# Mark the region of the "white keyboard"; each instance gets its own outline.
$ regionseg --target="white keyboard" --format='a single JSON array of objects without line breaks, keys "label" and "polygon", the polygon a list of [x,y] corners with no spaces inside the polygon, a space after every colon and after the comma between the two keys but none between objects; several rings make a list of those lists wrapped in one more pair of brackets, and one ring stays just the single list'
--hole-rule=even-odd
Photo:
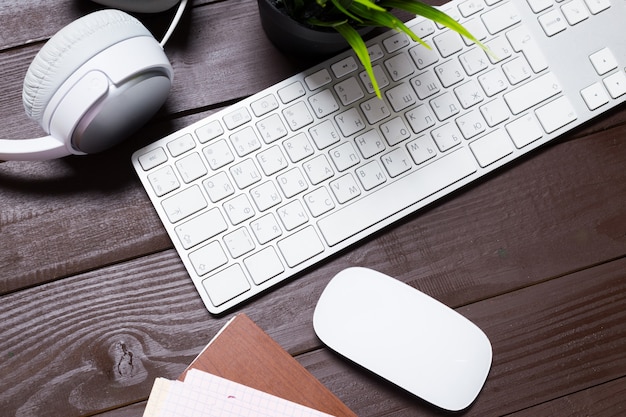
[{"label": "white keyboard", "polygon": [[433,48],[419,46],[403,34],[388,32],[367,43],[384,100],[376,98],[367,77],[351,50],[292,77],[135,152],[132,162],[207,309],[217,315],[310,267],[337,252],[614,107],[626,100],[626,37],[621,26],[626,22],[626,2],[619,0],[464,0],[447,3],[442,9],[460,21],[493,52],[493,57],[457,34],[418,17],[407,24]]}]

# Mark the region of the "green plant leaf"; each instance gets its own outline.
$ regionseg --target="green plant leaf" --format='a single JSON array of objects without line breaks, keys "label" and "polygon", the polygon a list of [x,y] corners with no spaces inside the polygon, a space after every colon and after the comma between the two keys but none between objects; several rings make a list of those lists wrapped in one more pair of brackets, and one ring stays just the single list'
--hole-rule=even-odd
[{"label": "green plant leaf", "polygon": [[333,4],[337,9],[350,18],[361,24],[363,24],[363,20],[360,18],[356,16],[349,11],[341,4],[340,0],[331,0]]},{"label": "green plant leaf", "polygon": [[464,26],[442,11],[432,6],[417,1],[395,0],[382,0],[378,3],[385,8],[395,8],[407,11],[416,15],[424,17],[442,25],[456,32],[470,40],[492,55],[494,54],[467,30]]},{"label": "green plant leaf", "polygon": [[430,47],[399,19],[395,16],[385,10],[384,12],[380,12],[365,8],[358,4],[353,4],[352,7],[356,13],[365,18],[368,25],[386,27],[394,30],[403,32],[409,36],[412,39],[430,49]]},{"label": "green plant leaf", "polygon": [[370,57],[365,43],[356,29],[355,29],[346,22],[333,26],[346,40],[352,48],[363,66],[370,79],[373,88],[378,98],[382,98],[381,92],[375,77]]},{"label": "green plant leaf", "polygon": [[370,0],[353,0],[353,4],[356,3],[360,4],[372,10],[375,10],[381,12],[387,12],[387,10],[379,5],[375,3]]}]

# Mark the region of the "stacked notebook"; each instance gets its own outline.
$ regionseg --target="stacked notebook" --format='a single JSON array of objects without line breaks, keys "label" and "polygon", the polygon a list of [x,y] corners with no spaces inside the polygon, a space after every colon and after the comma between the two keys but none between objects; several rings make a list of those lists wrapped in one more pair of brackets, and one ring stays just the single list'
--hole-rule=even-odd
[{"label": "stacked notebook", "polygon": [[229,321],[176,381],[158,378],[155,382],[143,417],[179,416],[230,417],[256,416],[289,417],[318,417],[330,415],[340,417],[357,417],[354,413],[290,355],[244,314],[239,314]]}]

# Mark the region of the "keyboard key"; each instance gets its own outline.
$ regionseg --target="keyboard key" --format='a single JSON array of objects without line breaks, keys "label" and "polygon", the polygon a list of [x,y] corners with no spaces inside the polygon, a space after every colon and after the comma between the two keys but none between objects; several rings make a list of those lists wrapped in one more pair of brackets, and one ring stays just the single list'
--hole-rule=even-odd
[{"label": "keyboard key", "polygon": [[521,148],[539,139],[543,136],[543,130],[538,124],[535,118],[530,114],[526,114],[506,125],[506,129],[517,148]]},{"label": "keyboard key", "polygon": [[304,200],[310,212],[313,217],[318,217],[323,214],[331,210],[336,206],[328,191],[326,187],[320,187],[305,195]]},{"label": "keyboard key", "polygon": [[[476,164],[473,157],[464,148],[434,162],[378,189],[376,194],[370,194],[345,207],[340,209],[321,219],[317,223],[322,235],[329,246],[333,246],[359,233],[366,233],[367,229],[384,219],[394,215],[421,200],[476,172]],[[385,204],[379,204],[382,200]]]},{"label": "keyboard key", "polygon": [[350,77],[339,83],[334,86],[335,90],[340,99],[344,106],[352,103],[364,97],[364,93],[360,86],[355,77]]},{"label": "keyboard key", "polygon": [[456,125],[452,123],[447,123],[437,128],[432,130],[431,135],[437,147],[441,152],[445,152],[460,144],[462,139],[462,136]]},{"label": "keyboard key", "polygon": [[233,265],[202,281],[202,284],[205,289],[212,304],[217,307],[251,289],[251,287],[240,265]]},{"label": "keyboard key", "polygon": [[391,113],[384,100],[379,100],[377,96],[362,103],[360,106],[368,122],[372,125],[390,116]]},{"label": "keyboard key", "polygon": [[485,92],[487,96],[491,97],[505,90],[509,85],[506,78],[504,74],[500,68],[495,68],[478,77],[478,81]]},{"label": "keyboard key", "polygon": [[223,203],[223,209],[232,225],[237,225],[253,217],[255,212],[246,194],[241,194]]},{"label": "keyboard key", "polygon": [[214,175],[203,181],[203,185],[208,195],[210,200],[215,203],[235,193],[235,189],[229,179],[229,178],[225,172],[219,172]]},{"label": "keyboard key", "polygon": [[437,35],[432,39],[435,45],[442,57],[446,58],[462,50],[464,46],[463,42],[459,34],[451,30],[447,30],[441,34]]},{"label": "keyboard key", "polygon": [[203,152],[206,158],[211,169],[216,170],[226,165],[234,160],[234,156],[229,146],[226,141],[222,139],[210,144],[203,149]]},{"label": "keyboard key", "polygon": [[468,17],[484,9],[484,3],[478,0],[468,0],[461,2],[458,6],[460,12],[463,17]]},{"label": "keyboard key", "polygon": [[[309,98],[309,101],[317,117],[321,119],[327,115],[332,113],[338,110],[339,106],[333,95],[331,91],[326,88],[319,93]],[[362,91],[361,94],[362,97]]]},{"label": "keyboard key", "polygon": [[196,184],[167,198],[162,201],[161,204],[170,222],[175,223],[185,218],[190,216],[207,207],[207,203],[200,189]]},{"label": "keyboard key", "polygon": [[277,140],[284,137],[288,134],[288,130],[284,125],[279,115],[277,114],[273,114],[256,123],[256,126],[263,141],[268,144],[272,143]]},{"label": "keyboard key", "polygon": [[278,247],[288,266],[293,268],[319,254],[324,251],[324,247],[313,227],[308,226],[283,239],[278,241]]},{"label": "keyboard key", "polygon": [[[384,71],[380,65],[375,65],[373,68],[374,75],[378,85],[380,89],[382,89],[389,85],[389,81]],[[373,85],[369,76],[365,70],[359,73],[360,78],[368,93],[373,94],[375,91]]]},{"label": "keyboard key", "polygon": [[589,18],[589,13],[586,8],[583,0],[573,0],[569,2],[562,5],[561,9],[569,25],[575,25],[584,21]]},{"label": "keyboard key", "polygon": [[150,173],[147,178],[152,187],[153,191],[160,197],[180,187],[180,183],[177,178],[172,167],[168,165],[155,171]]},{"label": "keyboard key", "polygon": [[540,47],[538,42],[530,31],[524,26],[519,26],[512,29],[506,33],[506,36],[509,40],[513,49],[518,52],[522,52],[528,63],[534,72],[538,73],[548,68],[548,64]]},{"label": "keyboard key", "polygon": [[350,56],[343,59],[338,62],[331,65],[331,69],[334,74],[336,78],[341,78],[346,75],[352,72],[357,70],[358,66],[356,61],[354,57]]},{"label": "keyboard key", "polygon": [[337,201],[341,204],[343,204],[357,197],[361,194],[361,190],[354,179],[354,177],[349,173],[342,176],[337,179],[330,182],[330,187]]},{"label": "keyboard key", "polygon": [[194,148],[195,146],[195,142],[193,138],[190,134],[186,134],[170,141],[167,145],[168,149],[173,157],[176,157]]},{"label": "keyboard key", "polygon": [[352,108],[336,116],[335,115],[335,120],[340,130],[345,137],[348,137],[356,133],[365,128],[365,124],[357,110],[354,108]]},{"label": "keyboard key", "polygon": [[558,33],[564,31],[568,27],[567,22],[564,18],[561,13],[558,9],[553,9],[542,15],[538,19],[539,22],[547,36],[552,36]]},{"label": "keyboard key", "polygon": [[227,263],[228,259],[221,247],[218,241],[214,241],[189,254],[189,258],[197,275],[202,276],[207,274],[221,266]]},{"label": "keyboard key", "polygon": [[383,123],[380,128],[382,133],[390,147],[397,144],[410,137],[410,132],[403,120],[399,117],[396,117],[387,122]]},{"label": "keyboard key", "polygon": [[610,0],[585,0],[585,2],[592,14],[597,14],[601,12],[610,8],[611,4],[610,5]]},{"label": "keyboard key", "polygon": [[317,156],[304,163],[302,167],[306,174],[308,179],[311,184],[316,185],[330,178],[334,175],[334,171],[331,166],[325,154],[321,154]]},{"label": "keyboard key", "polygon": [[511,110],[512,114],[518,114],[536,105],[561,92],[561,86],[555,75],[551,73],[547,73],[537,78],[536,78],[516,89],[504,94],[504,98]]},{"label": "keyboard key", "polygon": [[609,96],[603,86],[602,82],[597,82],[581,90],[581,94],[586,104],[590,110],[595,110],[609,102]]},{"label": "keyboard key", "polygon": [[478,73],[488,68],[489,64],[488,58],[486,57],[485,53],[481,48],[475,47],[469,51],[460,55],[459,59],[467,75],[473,75]]},{"label": "keyboard key", "polygon": [[431,108],[433,109],[434,113],[440,121],[446,120],[460,112],[460,108],[454,95],[452,92],[446,92],[435,98],[430,101]]},{"label": "keyboard key", "polygon": [[234,129],[250,121],[251,117],[248,111],[245,107],[241,107],[235,109],[228,113],[223,117],[224,122],[229,129]]},{"label": "keyboard key", "polygon": [[490,127],[493,127],[507,120],[511,116],[506,106],[501,98],[497,98],[481,106],[480,109],[481,113]]},{"label": "keyboard key", "polygon": [[455,94],[461,105],[465,109],[469,108],[483,101],[484,99],[482,90],[477,81],[473,80],[464,83],[454,89]]},{"label": "keyboard key", "polygon": [[207,174],[207,170],[203,161],[198,153],[193,153],[185,157],[176,161],[176,166],[181,177],[185,183],[189,183]]},{"label": "keyboard key", "polygon": [[281,101],[285,104],[289,103],[293,101],[298,98],[302,97],[306,93],[305,89],[299,81],[297,81],[290,84],[289,85],[278,90],[278,95]]},{"label": "keyboard key", "polygon": [[505,130],[495,130],[480,138],[470,143],[470,148],[481,167],[485,167],[511,154],[514,148],[510,139]]},{"label": "keyboard key", "polygon": [[232,258],[237,258],[243,255],[252,251],[256,247],[246,227],[242,227],[224,235],[223,240],[225,246],[229,252]]},{"label": "keyboard key", "polygon": [[252,152],[257,150],[261,148],[261,143],[255,131],[251,126],[248,126],[234,133],[229,136],[232,146],[240,157],[246,156]]},{"label": "keyboard key", "polygon": [[603,75],[609,72],[614,69],[618,67],[617,61],[614,56],[610,49],[604,48],[592,54],[589,58],[592,64],[596,71],[599,75]]},{"label": "keyboard key", "polygon": [[479,111],[476,110],[466,113],[463,115],[456,119],[456,123],[465,139],[470,139],[483,132],[484,132],[486,128],[486,124],[482,116]]},{"label": "keyboard key", "polygon": [[326,148],[331,145],[340,141],[340,137],[330,120],[325,120],[324,122],[320,123],[309,129],[309,132],[317,148],[321,150]]},{"label": "keyboard key", "polygon": [[418,69],[423,69],[439,61],[439,56],[436,51],[436,50],[432,48],[428,48],[420,44],[410,49],[410,54]]},{"label": "keyboard key", "polygon": [[407,148],[414,162],[419,165],[433,158],[437,155],[436,149],[432,142],[433,141],[426,136],[422,136],[414,140],[413,140],[407,144]]},{"label": "keyboard key", "polygon": [[409,156],[404,148],[396,148],[391,151],[387,153],[382,156],[381,160],[389,176],[393,178],[398,176],[411,169],[412,168],[411,161]]},{"label": "keyboard key", "polygon": [[285,230],[290,231],[307,222],[308,221],[308,217],[303,207],[301,202],[298,200],[294,200],[284,206],[280,207],[277,211],[278,216],[284,226]]},{"label": "keyboard key", "polygon": [[274,239],[282,235],[282,230],[279,225],[273,213],[269,213],[255,220],[250,223],[250,227],[252,231],[258,242],[262,245],[269,242]]},{"label": "keyboard key", "polygon": [[304,102],[300,101],[282,111],[288,125],[293,130],[291,131],[296,131],[307,125],[311,124],[314,120]]},{"label": "keyboard key", "polygon": [[244,189],[253,184],[261,180],[261,175],[257,169],[256,165],[252,159],[246,159],[230,167],[229,171],[236,184],[239,189]]},{"label": "keyboard key", "polygon": [[383,45],[387,51],[387,52],[392,53],[408,45],[409,45],[410,41],[407,35],[403,33],[398,32],[387,38],[383,41]]},{"label": "keyboard key", "polygon": [[626,94],[626,73],[622,72],[617,72],[605,78],[603,81],[612,98],[617,98],[625,94]]},{"label": "keyboard key", "polygon": [[272,147],[258,153],[257,156],[257,160],[263,172],[266,176],[270,176],[280,171],[288,166],[287,160],[279,146],[272,146]]},{"label": "keyboard key", "polygon": [[378,131],[373,129],[366,132],[359,136],[355,137],[355,142],[363,158],[367,159],[385,150],[385,145]]},{"label": "keyboard key", "polygon": [[279,185],[282,191],[286,198],[290,198],[306,190],[308,187],[307,183],[299,168],[295,167],[290,170],[278,176],[277,179]]},{"label": "keyboard key", "polygon": [[295,163],[300,161],[314,153],[314,149],[307,137],[303,132],[291,137],[283,142],[284,149],[286,150],[287,154],[291,161]]},{"label": "keyboard key", "polygon": [[304,78],[308,88],[313,91],[324,86],[332,81],[332,77],[327,69],[324,68]]},{"label": "keyboard key", "polygon": [[534,13],[538,13],[549,8],[553,6],[553,0],[527,0],[531,8]]},{"label": "keyboard key", "polygon": [[274,183],[275,182],[267,181],[258,186],[251,189],[250,194],[254,202],[257,209],[261,212],[265,211],[272,207],[276,206],[282,202],[282,200]]},{"label": "keyboard key", "polygon": [[363,189],[367,191],[371,190],[385,182],[386,178],[379,164],[376,160],[374,160],[362,166],[355,171],[355,173]]},{"label": "keyboard key", "polygon": [[524,57],[519,57],[515,58],[502,65],[502,70],[510,84],[515,85],[520,83],[528,79],[532,76],[532,71],[530,67],[527,63]]},{"label": "keyboard key", "polygon": [[176,233],[181,243],[186,250],[217,235],[226,230],[228,226],[218,208],[213,208],[186,222],[181,224],[175,228]]},{"label": "keyboard key", "polygon": [[403,54],[399,54],[385,61],[385,66],[394,81],[397,81],[406,77],[412,74],[415,70],[414,66],[407,55]]},{"label": "keyboard key", "polygon": [[481,15],[481,17],[488,31],[492,34],[496,34],[520,22],[521,20],[521,16],[512,2],[507,2],[488,11]]},{"label": "keyboard key", "polygon": [[360,159],[357,154],[355,149],[351,142],[345,142],[340,145],[330,150],[329,154],[332,160],[337,171],[341,172],[346,170],[354,166],[360,162]]},{"label": "keyboard key", "polygon": [[250,256],[243,261],[252,279],[257,286],[285,271],[284,268],[278,255],[273,247],[268,247]]},{"label": "keyboard key", "polygon": [[279,105],[274,95],[272,94],[267,95],[250,103],[254,114],[258,117],[262,116],[279,107]]},{"label": "keyboard key", "polygon": [[542,126],[547,133],[551,133],[564,126],[576,120],[577,116],[575,111],[568,98],[562,96],[543,106],[537,109],[535,112]]},{"label": "keyboard key", "polygon": [[417,102],[417,97],[414,92],[410,85],[406,84],[400,84],[388,90],[385,94],[391,106],[395,112],[399,112],[404,109],[409,107]]},{"label": "keyboard key", "polygon": [[167,156],[163,148],[159,147],[151,151],[145,153],[138,157],[138,161],[144,171],[148,171],[153,168],[167,161]]},{"label": "keyboard key", "polygon": [[216,138],[224,133],[224,129],[218,120],[214,120],[195,130],[196,134],[200,143],[205,143],[211,140]]},{"label": "keyboard key", "polygon": [[465,78],[463,68],[461,64],[458,60],[449,60],[435,67],[435,71],[442,85],[447,88],[459,82]]}]

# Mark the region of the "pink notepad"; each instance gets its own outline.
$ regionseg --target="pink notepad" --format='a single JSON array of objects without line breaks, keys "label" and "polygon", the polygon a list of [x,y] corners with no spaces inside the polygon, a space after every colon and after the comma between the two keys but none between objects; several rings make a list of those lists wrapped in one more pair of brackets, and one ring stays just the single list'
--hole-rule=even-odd
[{"label": "pink notepad", "polygon": [[249,387],[212,374],[194,369],[190,369],[187,373],[184,381],[174,381],[159,377],[155,382],[143,416],[148,417],[247,417],[251,416],[264,417],[330,417],[327,414]]}]

